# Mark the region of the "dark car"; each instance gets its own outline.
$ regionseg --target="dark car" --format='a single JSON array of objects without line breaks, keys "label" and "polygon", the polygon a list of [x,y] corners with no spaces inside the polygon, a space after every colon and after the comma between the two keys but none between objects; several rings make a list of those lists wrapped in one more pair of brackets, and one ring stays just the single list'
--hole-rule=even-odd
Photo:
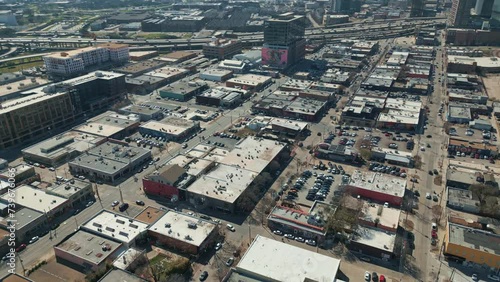
[{"label": "dark car", "polygon": [[136,204],[140,206],[144,206],[145,204],[142,200],[138,200],[137,199]]},{"label": "dark car", "polygon": [[374,282],[378,282],[379,280],[378,274],[375,272],[373,272],[372,275],[372,281]]},{"label": "dark car", "polygon": [[208,277],[208,273],[207,271],[203,271],[200,275],[199,280],[201,281],[205,281]]},{"label": "dark car", "polygon": [[24,248],[25,250],[27,245],[25,244],[21,244],[17,249],[16,247],[16,252],[20,252],[24,250]]},{"label": "dark car", "polygon": [[427,135],[426,138],[432,138],[432,135]]},{"label": "dark car", "polygon": [[126,210],[129,206],[129,204],[127,203],[123,203],[123,204],[119,206],[119,211],[122,212]]}]

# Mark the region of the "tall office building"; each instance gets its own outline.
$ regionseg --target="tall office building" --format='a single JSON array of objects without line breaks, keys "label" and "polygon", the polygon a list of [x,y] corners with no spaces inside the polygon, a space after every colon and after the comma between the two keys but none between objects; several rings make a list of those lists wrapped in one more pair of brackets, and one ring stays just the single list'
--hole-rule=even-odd
[{"label": "tall office building", "polygon": [[262,50],[262,64],[264,67],[272,69],[283,70],[294,64],[304,58],[305,54],[305,38],[304,38],[306,22],[304,16],[295,15],[291,13],[280,14],[278,17],[266,21],[264,29],[264,44]]},{"label": "tall office building", "polygon": [[495,29],[499,29],[500,27],[500,0],[495,0],[493,5],[492,6],[491,16],[490,21],[491,27]]},{"label": "tall office building", "polygon": [[474,0],[453,0],[451,9],[448,20],[449,26],[458,27],[467,27],[471,16],[471,9],[475,7],[476,1]]},{"label": "tall office building", "polygon": [[423,17],[425,5],[425,1],[423,0],[412,0],[411,2],[411,6],[410,17]]},{"label": "tall office building", "polygon": [[486,17],[491,17],[492,13],[493,3],[494,5],[495,0],[477,0],[476,2],[475,9],[475,13],[477,16]]}]

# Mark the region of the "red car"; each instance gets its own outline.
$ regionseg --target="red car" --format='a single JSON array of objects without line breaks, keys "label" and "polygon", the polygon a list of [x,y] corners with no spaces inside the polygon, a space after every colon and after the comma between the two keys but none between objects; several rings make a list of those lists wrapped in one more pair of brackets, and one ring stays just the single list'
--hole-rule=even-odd
[{"label": "red car", "polygon": [[25,248],[26,250],[26,244],[21,244],[17,249],[16,247],[16,252],[20,252],[24,250]]},{"label": "red car", "polygon": [[384,275],[380,275],[379,278],[379,282],[386,282],[385,276]]},{"label": "red car", "polygon": [[432,236],[432,238],[437,238],[437,233],[434,229],[431,234]]}]

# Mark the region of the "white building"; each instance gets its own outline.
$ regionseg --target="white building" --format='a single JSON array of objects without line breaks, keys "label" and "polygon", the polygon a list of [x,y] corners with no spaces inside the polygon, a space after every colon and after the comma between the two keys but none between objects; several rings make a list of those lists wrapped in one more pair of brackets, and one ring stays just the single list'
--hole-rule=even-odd
[{"label": "white building", "polygon": [[[257,236],[241,259],[235,269],[234,275],[238,277],[243,281],[326,281],[330,282],[339,281],[335,279],[340,266],[340,260],[294,246],[258,235]],[[230,279],[227,281],[234,281]]]},{"label": "white building", "polygon": [[65,51],[48,55],[43,57],[44,63],[48,73],[53,75],[62,76],[72,76],[84,72],[87,67],[98,65],[108,62],[116,62],[120,63],[128,61],[129,57],[129,50],[128,45],[120,44],[103,44],[105,45],[93,46],[69,51]]}]

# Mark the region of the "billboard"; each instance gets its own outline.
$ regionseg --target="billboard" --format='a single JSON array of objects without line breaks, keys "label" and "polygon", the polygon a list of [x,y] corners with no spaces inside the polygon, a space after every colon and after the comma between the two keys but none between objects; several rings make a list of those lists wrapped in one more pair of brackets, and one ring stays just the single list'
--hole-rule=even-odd
[{"label": "billboard", "polygon": [[263,65],[276,68],[284,68],[287,66],[288,60],[288,50],[286,49],[273,49],[265,47],[263,48],[262,49],[262,65]]}]

